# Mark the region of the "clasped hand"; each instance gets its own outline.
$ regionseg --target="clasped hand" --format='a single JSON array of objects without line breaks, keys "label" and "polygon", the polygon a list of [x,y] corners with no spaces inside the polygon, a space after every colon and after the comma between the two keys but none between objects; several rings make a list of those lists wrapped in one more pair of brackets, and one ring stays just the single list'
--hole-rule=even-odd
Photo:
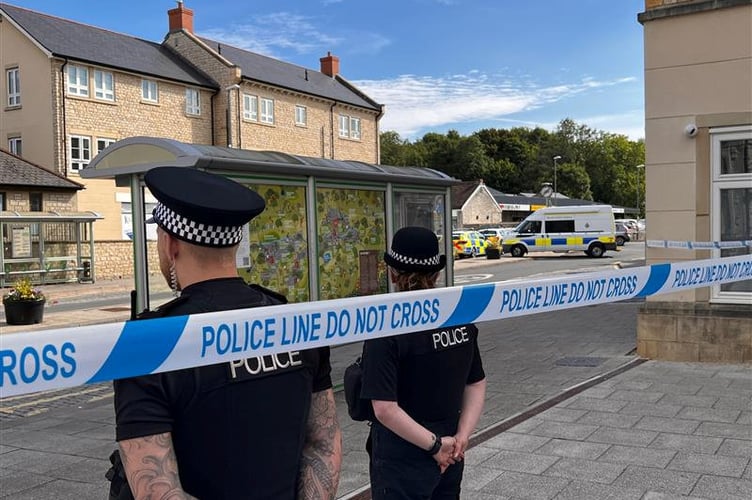
[{"label": "clasped hand", "polygon": [[442,445],[438,452],[432,456],[439,466],[442,473],[451,465],[461,461],[464,457],[464,453],[467,443],[460,440],[453,436],[441,436]]}]

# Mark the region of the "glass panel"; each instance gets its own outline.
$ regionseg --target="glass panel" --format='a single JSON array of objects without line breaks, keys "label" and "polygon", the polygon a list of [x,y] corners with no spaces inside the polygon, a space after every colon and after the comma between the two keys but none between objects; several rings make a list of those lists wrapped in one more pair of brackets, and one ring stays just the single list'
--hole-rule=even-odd
[{"label": "glass panel", "polygon": [[721,141],[720,151],[721,159],[721,175],[737,174],[752,173],[752,139],[741,139],[735,140]]},{"label": "glass panel", "polygon": [[318,188],[316,202],[318,226],[318,243],[320,299],[323,300],[387,292],[387,277],[383,254],[386,248],[385,221],[385,192],[376,191],[336,188]]},{"label": "glass panel", "polygon": [[[740,188],[738,189],[724,189],[720,190],[721,200],[721,241],[742,241],[752,239],[752,188]],[[721,292],[752,292],[752,280],[745,280],[721,285]],[[721,257],[744,255],[752,253],[752,248],[721,249]]]},{"label": "glass panel", "polygon": [[261,195],[266,200],[266,209],[250,222],[249,238],[251,268],[238,270],[249,283],[256,283],[285,295],[289,302],[302,302],[310,300],[309,273],[305,186],[255,185],[248,186]]},{"label": "glass panel", "polygon": [[[444,227],[444,194],[406,192],[396,192],[394,206],[394,231],[407,226],[418,226],[428,228],[438,235],[440,243],[440,252],[444,254],[443,239],[445,234]],[[437,281],[437,286],[447,283],[443,270]]]}]

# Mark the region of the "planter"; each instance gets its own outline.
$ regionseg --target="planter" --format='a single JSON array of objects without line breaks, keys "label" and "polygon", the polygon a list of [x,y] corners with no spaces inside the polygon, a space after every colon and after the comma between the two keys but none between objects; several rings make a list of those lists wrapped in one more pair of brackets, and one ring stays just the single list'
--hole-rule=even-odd
[{"label": "planter", "polygon": [[5,310],[6,323],[9,325],[28,325],[42,322],[43,318],[44,307],[46,300],[40,300],[35,301],[27,300],[16,300],[10,301],[4,300],[3,303]]},{"label": "planter", "polygon": [[487,248],[486,251],[486,258],[489,259],[499,259],[501,255],[501,250],[497,248]]}]

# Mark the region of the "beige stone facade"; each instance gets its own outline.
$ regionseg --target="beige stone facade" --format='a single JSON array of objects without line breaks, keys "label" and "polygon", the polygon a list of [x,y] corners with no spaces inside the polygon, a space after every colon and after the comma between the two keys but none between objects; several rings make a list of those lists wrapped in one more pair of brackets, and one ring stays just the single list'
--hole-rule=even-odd
[{"label": "beige stone facade", "polygon": [[[721,146],[727,138],[752,150],[752,2],[745,0],[646,0],[646,11],[638,16],[644,27],[645,52],[646,192],[647,240],[720,241],[726,218],[732,217],[749,225],[750,207],[734,205],[733,212],[720,213],[722,190],[752,187],[752,174],[748,171],[724,177],[720,176]],[[646,357],[684,361],[752,361],[752,291],[728,292],[716,288],[703,288],[650,298],[638,319],[638,353]],[[719,252],[648,248],[646,256],[648,264],[719,257]]]}]

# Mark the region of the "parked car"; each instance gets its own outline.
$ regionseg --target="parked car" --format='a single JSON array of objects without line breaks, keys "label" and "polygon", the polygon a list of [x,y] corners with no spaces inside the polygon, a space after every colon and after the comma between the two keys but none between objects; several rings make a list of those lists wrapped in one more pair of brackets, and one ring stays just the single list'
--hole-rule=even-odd
[{"label": "parked car", "polygon": [[627,242],[632,240],[631,236],[626,224],[624,222],[617,220],[615,223],[615,237],[617,246],[623,246]]},{"label": "parked car", "polygon": [[456,258],[471,257],[485,255],[488,242],[484,236],[479,231],[454,231],[452,234],[455,250]]},{"label": "parked car", "polygon": [[498,238],[498,244],[500,245],[504,237],[509,235],[513,233],[513,228],[485,228],[478,231],[488,239],[493,238]]}]

